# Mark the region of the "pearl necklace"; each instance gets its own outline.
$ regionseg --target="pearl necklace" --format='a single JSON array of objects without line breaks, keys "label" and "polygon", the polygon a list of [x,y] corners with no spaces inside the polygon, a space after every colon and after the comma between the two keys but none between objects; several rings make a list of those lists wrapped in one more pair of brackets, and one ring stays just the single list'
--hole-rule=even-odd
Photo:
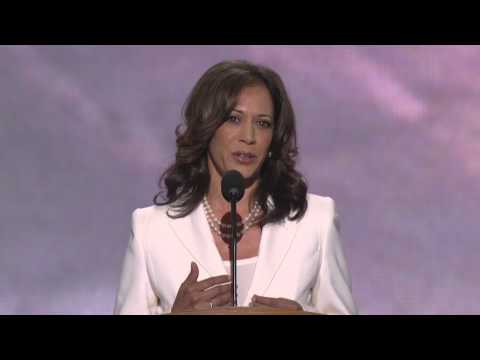
[{"label": "pearl necklace", "polygon": [[[218,220],[208,202],[206,195],[205,195],[202,201],[203,207],[207,217],[208,222],[213,231],[218,234],[222,238],[231,238],[231,224],[225,224]],[[261,208],[258,202],[256,200],[252,209],[247,216],[245,221],[239,221],[236,227],[242,229],[239,231],[237,231],[237,239],[240,239],[244,233],[249,230],[260,213]],[[226,230],[222,231],[222,228]]]}]

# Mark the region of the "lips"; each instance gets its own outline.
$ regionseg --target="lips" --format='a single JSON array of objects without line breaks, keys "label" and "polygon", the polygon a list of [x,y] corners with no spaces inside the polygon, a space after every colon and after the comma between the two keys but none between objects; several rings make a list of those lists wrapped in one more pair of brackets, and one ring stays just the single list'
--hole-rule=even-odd
[{"label": "lips", "polygon": [[237,151],[233,153],[234,156],[240,159],[245,160],[252,160],[256,158],[256,155],[252,153],[249,152]]}]

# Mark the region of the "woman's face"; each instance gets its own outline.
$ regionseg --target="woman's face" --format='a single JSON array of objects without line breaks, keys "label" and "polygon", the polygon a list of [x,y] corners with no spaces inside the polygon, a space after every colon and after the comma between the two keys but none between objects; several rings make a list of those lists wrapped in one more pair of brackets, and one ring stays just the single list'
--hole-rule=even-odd
[{"label": "woman's face", "polygon": [[257,178],[263,163],[267,156],[272,139],[273,131],[273,104],[271,96],[267,88],[263,85],[254,85],[243,88],[237,99],[237,103],[233,111],[229,114],[228,118],[216,131],[209,145],[208,152],[208,165],[210,173],[214,171],[221,176],[228,170],[238,170],[244,178],[251,181]]}]

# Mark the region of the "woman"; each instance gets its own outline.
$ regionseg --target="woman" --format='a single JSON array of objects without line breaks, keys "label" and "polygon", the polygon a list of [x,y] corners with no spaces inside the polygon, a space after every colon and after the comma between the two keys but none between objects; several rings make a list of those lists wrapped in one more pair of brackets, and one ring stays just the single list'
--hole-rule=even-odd
[{"label": "woman", "polygon": [[118,314],[156,314],[228,306],[232,305],[229,258],[230,205],[221,194],[221,177],[227,170],[238,170],[245,179],[245,194],[237,204],[238,242],[237,250],[238,306],[258,306],[302,310],[328,314],[353,314],[357,312],[351,293],[350,277],[341,246],[335,219],[335,207],[332,199],[307,193],[306,183],[295,169],[297,150],[294,112],[282,80],[273,70],[244,61],[226,61],[211,67],[198,81],[186,102],[184,129],[177,128],[177,149],[175,162],[160,178],[160,187],[167,189],[158,193],[154,200],[155,206],[134,210],[132,217],[132,231],[126,255],[114,312]]}]

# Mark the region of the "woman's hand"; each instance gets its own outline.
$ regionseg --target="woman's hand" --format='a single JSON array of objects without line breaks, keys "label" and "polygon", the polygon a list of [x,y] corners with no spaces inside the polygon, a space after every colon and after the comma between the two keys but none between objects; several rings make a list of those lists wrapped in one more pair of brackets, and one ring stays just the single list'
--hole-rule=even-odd
[{"label": "woman's hand", "polygon": [[192,261],[191,266],[191,270],[187,277],[180,287],[173,305],[171,313],[189,310],[202,310],[229,304],[232,304],[231,289],[231,282],[228,275],[222,275],[214,277],[211,277],[201,281],[197,281],[199,273],[198,265]]},{"label": "woman's hand", "polygon": [[251,307],[259,307],[280,308],[287,309],[303,311],[303,307],[298,303],[293,300],[288,299],[284,298],[277,298],[265,297],[257,295],[252,296]]}]

